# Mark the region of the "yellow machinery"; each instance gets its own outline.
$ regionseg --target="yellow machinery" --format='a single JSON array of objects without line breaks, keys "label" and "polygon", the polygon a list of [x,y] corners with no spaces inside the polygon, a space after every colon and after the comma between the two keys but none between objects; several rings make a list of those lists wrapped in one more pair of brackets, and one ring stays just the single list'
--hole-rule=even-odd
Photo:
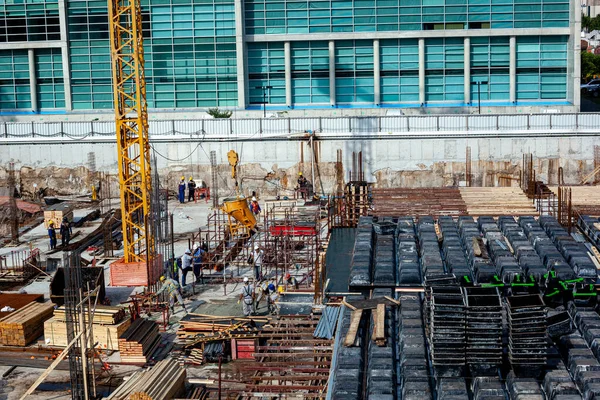
[{"label": "yellow machinery", "polygon": [[224,212],[228,215],[229,223],[229,228],[232,235],[240,237],[249,237],[251,231],[256,227],[256,220],[248,205],[247,199],[241,196],[237,179],[237,167],[239,159],[238,155],[234,150],[230,150],[227,154],[229,163],[231,167],[231,175],[234,180],[236,188],[237,198],[224,199],[221,209]]},{"label": "yellow machinery", "polygon": [[150,151],[148,137],[148,124],[142,29],[141,0],[108,0],[109,19],[115,116],[117,141],[124,254],[124,263],[149,263],[155,255],[152,231],[147,219],[150,214],[151,177],[150,170]]}]

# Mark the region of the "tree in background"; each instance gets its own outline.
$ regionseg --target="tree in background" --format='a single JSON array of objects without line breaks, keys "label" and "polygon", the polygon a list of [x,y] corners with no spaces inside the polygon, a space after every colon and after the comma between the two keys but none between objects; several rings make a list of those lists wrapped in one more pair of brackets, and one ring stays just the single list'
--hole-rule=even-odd
[{"label": "tree in background", "polygon": [[586,80],[596,75],[600,75],[600,56],[592,53],[582,52],[581,55],[581,72],[582,82],[584,79]]},{"label": "tree in background", "polygon": [[593,18],[590,17],[582,14],[582,19],[581,23],[582,29],[587,30],[585,31],[590,32],[594,30],[600,30],[600,15],[597,16]]},{"label": "tree in background", "polygon": [[209,108],[207,112],[210,115],[214,118],[230,118],[232,114],[232,111],[228,110],[220,110],[217,108]]}]

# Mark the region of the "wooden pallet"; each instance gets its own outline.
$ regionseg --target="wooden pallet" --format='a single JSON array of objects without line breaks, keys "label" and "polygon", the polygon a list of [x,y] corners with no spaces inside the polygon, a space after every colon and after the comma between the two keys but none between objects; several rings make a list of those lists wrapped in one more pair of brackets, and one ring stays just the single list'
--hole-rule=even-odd
[{"label": "wooden pallet", "polygon": [[520,188],[506,187],[465,187],[460,189],[461,196],[466,205],[468,214],[473,215],[534,215],[538,214],[535,206]]},{"label": "wooden pallet", "polygon": [[43,322],[52,317],[54,307],[54,303],[45,303],[31,302],[26,306],[1,319],[0,320],[0,344],[4,345],[21,346],[26,346],[32,342],[43,334]]}]

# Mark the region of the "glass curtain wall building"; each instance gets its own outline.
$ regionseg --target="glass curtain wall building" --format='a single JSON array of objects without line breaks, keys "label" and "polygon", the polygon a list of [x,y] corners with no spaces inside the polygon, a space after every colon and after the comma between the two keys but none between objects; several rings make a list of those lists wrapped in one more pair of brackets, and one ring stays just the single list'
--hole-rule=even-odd
[{"label": "glass curtain wall building", "polygon": [[[260,109],[265,101],[271,110],[312,108],[461,107],[477,105],[512,107],[528,105],[577,107],[579,102],[578,78],[579,74],[579,7],[573,0],[142,0],[148,105],[157,110],[223,108]],[[107,0],[0,0],[0,113],[109,111],[113,107],[107,7]]]}]

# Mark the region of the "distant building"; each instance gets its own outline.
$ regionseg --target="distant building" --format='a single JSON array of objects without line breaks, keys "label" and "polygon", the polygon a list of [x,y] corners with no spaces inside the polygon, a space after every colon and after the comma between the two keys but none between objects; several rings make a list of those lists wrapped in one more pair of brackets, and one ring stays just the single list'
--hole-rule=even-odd
[{"label": "distant building", "polygon": [[589,16],[593,18],[600,14],[600,0],[581,0],[581,10],[583,15]]},{"label": "distant building", "polygon": [[[464,107],[477,102],[479,81],[482,105],[508,108],[525,105],[562,107],[566,110],[577,109],[579,101],[578,69],[580,26],[572,21],[580,11],[578,2],[566,0],[541,1],[495,0],[458,1],[448,0],[142,0],[148,104],[152,111],[220,107],[243,109],[260,109],[265,98],[269,112],[300,109],[426,107]],[[107,6],[107,0],[7,0],[0,3],[0,112],[40,112],[61,113],[111,110],[113,106]]]}]

